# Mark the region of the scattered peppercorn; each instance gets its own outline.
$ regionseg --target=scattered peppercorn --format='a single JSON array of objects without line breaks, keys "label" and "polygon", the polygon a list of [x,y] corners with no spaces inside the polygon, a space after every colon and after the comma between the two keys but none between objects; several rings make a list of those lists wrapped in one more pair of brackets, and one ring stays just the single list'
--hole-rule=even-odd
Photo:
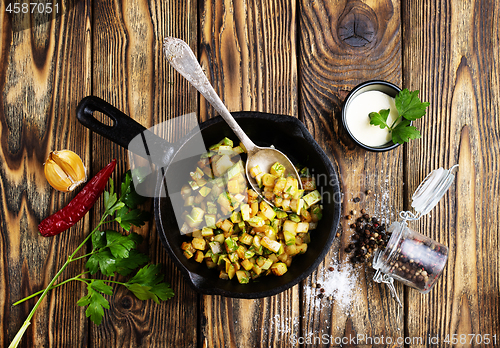
[{"label": "scattered peppercorn", "polygon": [[372,190],[368,189],[366,192],[367,195],[370,195],[372,192]]},{"label": "scattered peppercorn", "polygon": [[372,217],[367,214],[365,209],[361,209],[362,216],[356,219],[356,224],[351,224],[350,227],[357,232],[352,235],[352,243],[345,248],[345,252],[350,253],[354,251],[354,254],[351,258],[351,262],[356,263],[360,263],[367,262],[367,264],[371,264],[370,258],[372,257],[375,250],[385,248],[391,235],[387,233],[385,229],[385,224],[380,224],[379,220],[375,217]]},{"label": "scattered peppercorn", "polygon": [[329,269],[329,271],[334,271],[334,267],[330,266]]},{"label": "scattered peppercorn", "polygon": [[353,202],[356,203],[360,202],[360,198],[359,197],[355,197],[354,199],[353,197]]}]

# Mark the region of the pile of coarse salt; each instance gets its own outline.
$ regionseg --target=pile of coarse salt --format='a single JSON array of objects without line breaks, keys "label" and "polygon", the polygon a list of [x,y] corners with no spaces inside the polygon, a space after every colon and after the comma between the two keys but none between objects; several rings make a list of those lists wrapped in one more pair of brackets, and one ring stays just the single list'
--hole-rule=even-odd
[{"label": "pile of coarse salt", "polygon": [[351,306],[355,294],[356,286],[358,280],[359,272],[354,268],[350,262],[346,261],[339,263],[335,254],[329,265],[325,268],[323,272],[319,272],[315,283],[307,286],[304,289],[306,301],[311,305],[318,309],[323,305],[325,300],[335,304],[344,310],[348,310]]}]

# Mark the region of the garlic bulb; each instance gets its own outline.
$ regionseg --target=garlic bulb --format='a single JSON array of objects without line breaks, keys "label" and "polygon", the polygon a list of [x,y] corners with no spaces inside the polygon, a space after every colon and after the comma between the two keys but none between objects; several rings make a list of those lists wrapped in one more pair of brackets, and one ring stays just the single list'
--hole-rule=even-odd
[{"label": "garlic bulb", "polygon": [[77,186],[86,181],[86,169],[80,157],[75,153],[69,150],[63,150],[59,151],[54,151],[50,153],[44,165],[44,173],[47,180],[52,187],[63,192],[68,192],[74,190]]}]

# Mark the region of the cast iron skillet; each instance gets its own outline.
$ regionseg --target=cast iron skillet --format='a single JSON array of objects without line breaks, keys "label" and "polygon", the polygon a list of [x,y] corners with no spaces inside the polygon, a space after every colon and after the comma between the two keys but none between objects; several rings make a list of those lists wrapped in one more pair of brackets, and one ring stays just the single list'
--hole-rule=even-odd
[{"label": "cast iron skillet", "polygon": [[[169,198],[159,195],[166,188],[165,179],[174,173],[189,178],[189,171],[196,167],[196,158],[190,163],[183,161],[171,166],[166,163],[182,157],[195,133],[190,133],[177,143],[171,144],[158,138],[159,143],[163,142],[163,150],[167,154],[163,169],[158,175],[156,193],[154,200],[154,211],[158,234],[166,250],[185,278],[194,289],[201,293],[249,299],[275,295],[291,287],[311,274],[323,259],[332,244],[340,219],[340,191],[337,174],[329,159],[301,122],[294,117],[256,112],[234,112],[233,115],[246,133],[259,147],[272,145],[285,153],[295,164],[299,163],[310,168],[316,177],[318,188],[322,194],[323,216],[316,230],[311,231],[311,241],[305,254],[294,257],[292,265],[282,277],[270,276],[259,278],[249,284],[243,285],[234,280],[229,281],[218,278],[218,270],[208,269],[204,263],[198,263],[191,259],[186,259],[180,248],[181,243],[191,238],[180,234]],[[96,97],[85,97],[77,107],[77,118],[83,125],[122,146],[127,147],[130,141],[136,136],[147,130],[142,126],[105,101]],[[219,116],[199,124],[206,146],[219,142],[225,136],[236,141],[236,137],[221,117]],[[92,113],[97,110],[110,117],[115,122],[113,126],[104,125],[94,118]]]}]

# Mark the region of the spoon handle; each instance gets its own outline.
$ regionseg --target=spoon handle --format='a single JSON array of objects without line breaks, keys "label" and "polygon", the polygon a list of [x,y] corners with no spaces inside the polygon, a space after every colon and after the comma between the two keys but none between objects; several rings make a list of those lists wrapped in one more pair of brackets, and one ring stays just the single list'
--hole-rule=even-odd
[{"label": "spoon handle", "polygon": [[171,65],[175,69],[195,87],[224,119],[236,135],[241,141],[249,153],[254,151],[256,146],[245,133],[232,116],[219,97],[208,80],[192,50],[187,43],[180,39],[171,37],[165,37],[163,45],[163,50],[166,58]]}]

